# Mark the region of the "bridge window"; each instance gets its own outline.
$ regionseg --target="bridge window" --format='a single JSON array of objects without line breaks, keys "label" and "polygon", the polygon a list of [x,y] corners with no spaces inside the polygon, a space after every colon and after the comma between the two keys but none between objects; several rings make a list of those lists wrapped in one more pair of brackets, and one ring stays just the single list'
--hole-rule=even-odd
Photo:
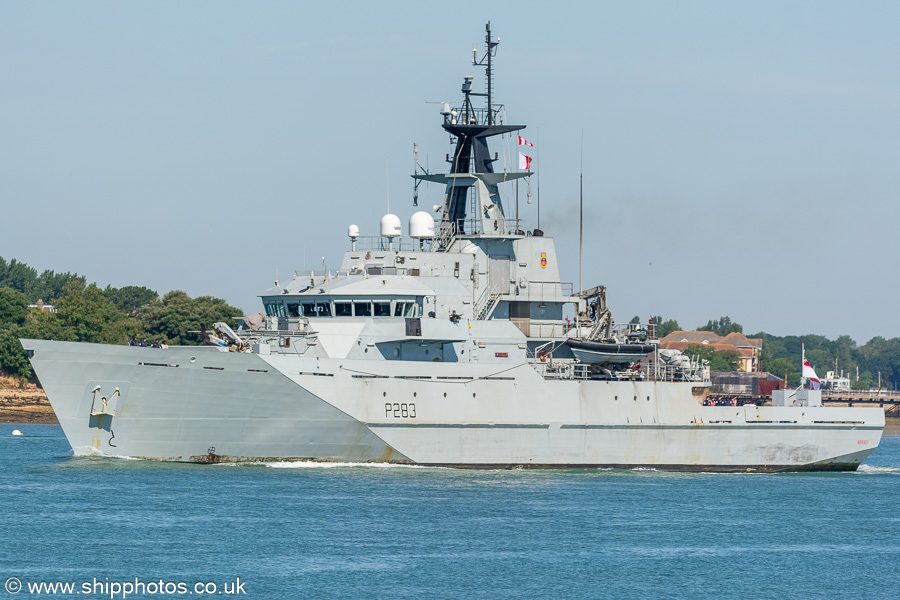
[{"label": "bridge window", "polygon": [[352,304],[349,302],[334,302],[334,313],[336,317],[341,317],[352,316]]},{"label": "bridge window", "polygon": [[374,316],[378,317],[387,316],[391,316],[390,307],[390,302],[374,302]]},{"label": "bridge window", "polygon": [[283,303],[279,302],[280,303],[266,303],[264,304],[267,316],[285,317],[285,307]]},{"label": "bridge window", "polygon": [[331,307],[330,302],[307,302],[302,304],[303,312],[303,316],[310,317],[331,317]]},{"label": "bridge window", "polygon": [[399,317],[415,317],[417,312],[417,303],[410,301],[397,301],[395,304],[394,316]]},{"label": "bridge window", "polygon": [[354,310],[355,316],[372,316],[372,308],[370,302],[354,302]]},{"label": "bridge window", "polygon": [[287,304],[287,312],[289,317],[300,317],[300,305],[295,303]]}]

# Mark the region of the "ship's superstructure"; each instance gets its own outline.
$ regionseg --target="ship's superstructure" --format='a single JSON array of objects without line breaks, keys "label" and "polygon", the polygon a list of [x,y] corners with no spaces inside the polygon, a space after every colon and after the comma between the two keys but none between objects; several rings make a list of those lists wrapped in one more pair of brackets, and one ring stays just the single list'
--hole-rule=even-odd
[{"label": "ship's superstructure", "polygon": [[[853,470],[879,444],[884,424],[884,410],[872,408],[827,408],[805,401],[803,406],[703,406],[709,369],[679,353],[656,350],[651,327],[615,327],[602,286],[579,292],[560,278],[554,242],[539,229],[525,231],[503,206],[499,186],[530,176],[530,171],[495,173],[488,138],[520,131],[524,126],[502,124],[492,97],[492,60],[497,47],[488,24],[484,59],[472,61],[487,68],[487,93],[476,94],[471,76],[464,80],[460,107],[441,106],[442,127],[456,139],[448,174],[415,173],[416,181],[444,184],[444,201],[434,212],[418,211],[410,217],[407,237],[398,216],[385,215],[378,236],[364,237],[356,225],[349,226],[350,247],[337,271],[302,271],[261,294],[265,310],[264,326],[252,329],[217,324],[209,346],[161,349],[32,340],[22,340],[74,451],[193,462],[290,460],[379,461],[466,467],[646,467],[687,470]],[[486,109],[475,109],[472,96],[486,96]]]}]

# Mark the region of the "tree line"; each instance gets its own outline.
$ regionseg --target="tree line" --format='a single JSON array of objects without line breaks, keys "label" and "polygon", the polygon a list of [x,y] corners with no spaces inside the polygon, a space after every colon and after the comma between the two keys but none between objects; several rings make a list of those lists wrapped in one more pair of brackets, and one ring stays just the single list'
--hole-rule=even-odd
[{"label": "tree line", "polygon": [[[761,369],[782,378],[787,377],[787,385],[799,385],[801,369],[801,345],[805,345],[806,356],[820,378],[824,378],[826,371],[844,372],[844,376],[850,378],[852,389],[865,390],[879,387],[879,376],[885,389],[900,390],[900,337],[888,339],[876,336],[861,346],[847,334],[833,340],[821,335],[811,334],[799,336],[779,336],[761,331],[747,337],[763,339],[763,344],[760,356]],[[719,351],[707,346],[695,344],[686,349],[687,354],[708,360],[712,371],[732,371],[737,369],[739,354],[734,350]],[[724,336],[734,332],[743,333],[743,327],[725,316],[697,326],[694,330],[711,332]],[[653,334],[660,338],[682,329],[675,319],[664,320],[660,315],[654,315],[653,322],[658,328]],[[636,316],[631,322],[641,322]]]},{"label": "tree line", "polygon": [[[95,283],[87,284],[85,277],[76,274],[47,271],[41,273],[14,259],[7,262],[0,256],[0,370],[11,375],[31,377],[32,371],[19,338],[105,343],[126,343],[133,338],[166,341],[171,345],[191,345],[201,343],[197,335],[189,332],[197,331],[218,321],[229,323],[243,312],[219,298],[204,296],[192,298],[182,291],[170,291],[161,298],[154,290],[139,286],[100,289]],[[57,309],[55,313],[28,308],[40,298]]]}]

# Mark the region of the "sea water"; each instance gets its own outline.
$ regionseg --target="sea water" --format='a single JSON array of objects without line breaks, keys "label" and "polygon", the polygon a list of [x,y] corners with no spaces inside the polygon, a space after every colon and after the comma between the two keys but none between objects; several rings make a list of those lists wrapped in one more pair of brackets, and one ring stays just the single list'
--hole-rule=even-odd
[{"label": "sea water", "polygon": [[[0,579],[7,583],[1,597],[176,598],[203,596],[262,598],[792,598],[900,598],[900,436],[885,436],[881,445],[856,473],[748,474],[696,474],[643,471],[481,471],[387,466],[295,464],[201,466],[98,457],[73,457],[58,425],[0,425]],[[37,585],[69,583],[74,591],[37,594]]]}]

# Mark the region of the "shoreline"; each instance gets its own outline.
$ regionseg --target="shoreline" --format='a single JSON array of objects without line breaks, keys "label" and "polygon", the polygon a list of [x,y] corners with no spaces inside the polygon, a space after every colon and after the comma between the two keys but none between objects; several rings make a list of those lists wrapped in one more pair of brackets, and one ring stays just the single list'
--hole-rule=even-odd
[{"label": "shoreline", "polygon": [[[38,389],[11,390],[5,389],[0,389],[0,423],[13,424],[58,424],[58,421],[43,391]],[[888,416],[885,423],[884,435],[900,435],[900,417]]]},{"label": "shoreline", "polygon": [[0,389],[0,423],[39,424],[58,424],[58,421],[46,396],[42,391],[26,390],[12,390]]}]

